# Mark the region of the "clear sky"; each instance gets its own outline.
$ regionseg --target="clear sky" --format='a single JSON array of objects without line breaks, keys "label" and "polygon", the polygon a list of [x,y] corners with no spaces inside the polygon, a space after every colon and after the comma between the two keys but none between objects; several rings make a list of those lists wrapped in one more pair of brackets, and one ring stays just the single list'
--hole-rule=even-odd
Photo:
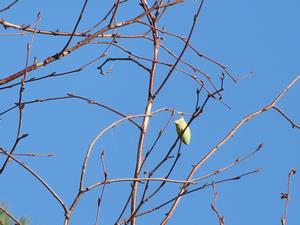
[{"label": "clear sky", "polygon": [[[182,145],[182,155],[170,179],[185,179],[190,169],[246,115],[270,103],[300,72],[299,54],[300,50],[299,10],[300,2],[296,0],[284,1],[274,0],[228,1],[206,0],[200,14],[190,44],[202,53],[226,65],[228,69],[240,82],[235,83],[227,76],[224,82],[223,100],[231,109],[217,101],[210,100],[202,115],[191,124],[192,138],[190,145]],[[300,130],[295,129],[278,113],[271,110],[246,123],[218,152],[205,163],[194,177],[200,177],[225,166],[255,150],[261,142],[264,146],[261,151],[225,172],[199,183],[196,188],[207,182],[229,178],[261,168],[262,172],[246,176],[241,179],[217,185],[218,196],[217,207],[225,219],[225,225],[279,224],[284,207],[284,201],[280,199],[281,193],[287,191],[287,175],[292,168],[300,170]],[[40,175],[62,198],[69,207],[77,192],[82,162],[88,146],[99,132],[121,117],[109,111],[78,99],[61,100],[27,105],[24,110],[22,132],[30,134],[18,146],[15,153],[54,153],[53,157],[17,157]],[[112,61],[103,68],[108,74],[103,77],[96,68],[106,59],[102,58],[79,72],[26,84],[23,99],[27,101],[52,97],[61,97],[71,93],[108,105],[127,115],[144,113],[147,96],[148,74],[134,63],[126,61]],[[63,210],[50,194],[32,175],[12,161],[0,176],[0,202],[5,202],[17,217],[24,215],[29,217],[32,225],[44,225],[63,224]],[[104,159],[110,178],[133,177],[139,131],[130,123],[126,122],[106,133],[96,144],[87,171],[85,186],[104,180],[99,157],[105,151]],[[53,31],[57,30],[70,32],[73,28],[84,1],[29,1],[20,1],[10,9],[0,13],[0,19],[18,25],[34,25],[37,12],[42,13],[38,29]],[[213,192],[210,187],[183,197],[169,225],[194,224],[218,224],[216,216],[209,206],[213,200]],[[168,107],[183,112],[194,111],[197,84],[181,72],[176,71],[156,100],[153,110]],[[23,69],[26,63],[26,44],[31,40],[32,34],[4,36],[21,32],[0,26],[0,79]],[[101,55],[107,46],[95,42],[112,40],[99,38],[68,56],[47,66],[28,73],[28,78],[44,76],[53,72],[61,73],[76,69]],[[158,25],[167,31],[187,37],[194,15],[200,1],[187,0],[169,9]],[[122,208],[130,190],[130,182],[108,184],[102,205],[100,224],[113,224]],[[64,37],[35,34],[30,59],[40,61],[60,51],[68,39]],[[71,225],[94,224],[98,198],[101,189],[94,189],[82,198],[71,220]],[[0,116],[0,147],[9,150],[15,141],[18,118],[18,108]],[[90,0],[77,31],[84,32],[100,20],[115,1],[100,1]],[[175,114],[144,169],[149,170],[162,158],[177,137],[173,123],[179,116]],[[300,123],[300,84],[296,84],[277,105],[296,122]],[[300,205],[300,184],[299,173],[292,178],[287,224],[297,224]],[[190,48],[182,58],[210,75],[215,83],[219,85],[220,68],[200,58]],[[144,39],[118,39],[118,43],[134,53],[148,58],[152,58],[152,43]],[[164,111],[152,117],[144,148],[149,150],[159,131],[165,124],[170,114]],[[0,113],[11,107],[18,101],[19,86],[7,89],[0,87]],[[165,190],[144,206],[143,211],[168,200],[178,192],[180,184],[167,184]],[[116,22],[130,19],[143,11],[136,1],[130,1],[121,7]],[[140,224],[159,224],[170,205],[139,219]],[[180,54],[184,43],[164,33],[161,42],[175,53]],[[147,29],[140,24],[116,30],[119,34],[129,35],[141,34]],[[159,65],[155,82],[155,89],[166,75],[168,68]],[[126,53],[115,47],[110,47],[106,57],[128,57]],[[174,59],[160,49],[160,60],[174,63]],[[165,176],[167,165],[157,173],[157,177]],[[177,66],[193,74],[192,70],[181,63]],[[0,9],[9,4],[8,0],[0,2]],[[76,37],[71,41],[71,46],[83,38]],[[200,102],[204,102],[205,94],[201,91]],[[0,155],[1,165],[6,159]],[[149,62],[140,61],[149,66]]]}]

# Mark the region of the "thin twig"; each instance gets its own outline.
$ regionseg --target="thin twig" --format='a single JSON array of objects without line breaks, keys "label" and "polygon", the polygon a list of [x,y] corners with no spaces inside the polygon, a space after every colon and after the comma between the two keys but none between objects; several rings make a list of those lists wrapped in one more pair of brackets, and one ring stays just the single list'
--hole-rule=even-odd
[{"label": "thin twig", "polygon": [[[58,97],[42,98],[24,102],[22,104],[24,105],[28,105],[38,103],[42,103],[50,101],[56,101],[68,99],[77,99],[82,100],[89,104],[98,106],[106,109],[124,118],[127,116],[123,113],[109,106],[98,102],[94,100],[71,93],[70,93],[65,96]],[[18,104],[15,104],[17,105],[11,107],[4,111],[0,113],[0,116],[18,107]],[[140,129],[140,125],[133,120],[131,119],[128,120]]]},{"label": "thin twig", "polygon": [[[52,157],[55,155],[52,153],[43,153],[45,154],[41,153],[14,153],[11,155],[18,156],[22,156],[37,157]],[[0,154],[6,155],[2,152],[0,152]]]},{"label": "thin twig", "polygon": [[10,4],[2,9],[1,8],[0,13],[9,9],[19,1],[20,0],[16,0]]},{"label": "thin twig", "polygon": [[297,124],[291,119],[286,115],[287,114],[283,112],[280,108],[275,105],[274,104],[273,109],[274,109],[278,112],[291,124],[292,128],[295,128],[300,129],[300,125]]},{"label": "thin twig", "polygon": [[253,156],[255,154],[262,149],[263,145],[261,144],[259,144],[257,148],[253,151],[246,155],[241,158],[238,158],[234,161],[226,166],[216,170],[208,174],[198,178],[193,179],[192,181],[198,182],[200,181],[208,178],[221,173],[242,162]]},{"label": "thin twig", "polygon": [[[103,200],[105,188],[106,186],[106,182],[102,187],[100,195],[97,202],[97,207],[96,220],[95,225],[98,225],[99,224],[100,212],[101,204]],[[107,182],[108,174],[104,161],[104,152],[103,150],[100,156],[100,159],[103,172],[104,180],[105,182],[106,180]]]},{"label": "thin twig", "polygon": [[82,19],[82,17],[88,2],[88,0],[85,0],[80,13],[77,20],[72,32],[67,42],[60,52],[59,51],[58,55],[64,54],[63,53],[67,48],[70,44],[74,36],[74,32],[75,33],[77,28],[79,24]]},{"label": "thin twig", "polygon": [[216,190],[216,189],[215,185],[216,186],[214,182],[212,182],[212,186],[214,198],[213,203],[211,205],[211,209],[216,213],[219,223],[219,225],[223,225],[225,224],[224,217],[225,216],[221,215],[217,209],[217,205],[218,193]]},{"label": "thin twig", "polygon": [[[29,63],[32,45],[34,40],[35,32],[34,32],[29,43],[27,43],[26,48],[27,46],[26,59],[25,72],[23,76],[21,81],[21,85],[19,91],[18,107],[19,111],[18,116],[18,125],[17,129],[15,142],[8,156],[2,166],[0,170],[0,174],[3,172],[10,159],[9,155],[13,153],[17,147],[21,135],[21,131],[23,119],[23,115],[24,105],[22,104],[24,89],[25,91],[25,82],[27,75],[27,70]],[[36,30],[36,28],[40,19],[40,13],[38,13],[36,17],[36,20],[34,29]]]},{"label": "thin twig", "polygon": [[288,176],[287,193],[281,193],[281,199],[284,199],[285,201],[284,211],[282,216],[281,219],[281,223],[282,225],[286,225],[287,216],[288,206],[290,198],[291,192],[291,178],[295,173],[296,175],[296,169],[292,169],[289,173]]},{"label": "thin twig", "polygon": [[84,193],[85,192],[89,191],[99,186],[102,186],[107,184],[125,182],[130,182],[135,181],[140,183],[144,183],[147,181],[165,182],[169,183],[182,184],[184,183],[197,184],[197,181],[190,181],[182,180],[170,179],[163,177],[156,177],[147,178],[140,177],[138,178],[123,178],[109,179],[99,182],[96,183],[90,186],[83,189]]},{"label": "thin twig", "polygon": [[[91,33],[85,32],[75,32],[74,34],[71,32],[61,31],[57,31],[45,30],[37,29],[36,31],[28,25],[20,25],[14,24],[3,19],[0,19],[0,23],[5,29],[10,28],[23,31],[25,32],[17,33],[19,35],[24,35],[26,31],[27,32],[31,33],[36,32],[37,34],[55,36],[73,36],[71,35],[78,37],[88,37],[92,35]],[[107,33],[105,34],[100,34],[96,37],[99,38],[123,38],[127,39],[138,38],[145,38],[145,35],[135,35],[117,34],[113,33],[109,34]]]}]

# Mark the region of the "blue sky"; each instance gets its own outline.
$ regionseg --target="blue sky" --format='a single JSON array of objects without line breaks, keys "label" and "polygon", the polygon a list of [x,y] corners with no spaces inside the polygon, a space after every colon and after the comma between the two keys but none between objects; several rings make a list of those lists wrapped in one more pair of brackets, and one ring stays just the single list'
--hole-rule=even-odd
[{"label": "blue sky", "polygon": [[[300,2],[295,0],[283,2],[278,0],[253,1],[212,1],[205,2],[190,42],[196,49],[226,65],[231,73],[241,80],[237,83],[225,78],[223,97],[224,102],[231,106],[230,110],[215,100],[209,102],[202,116],[191,125],[192,135],[191,145],[181,147],[183,154],[171,178],[184,179],[193,164],[201,158],[246,115],[270,103],[285,86],[300,74],[299,54],[300,50],[300,31],[298,27]],[[218,197],[218,208],[225,218],[225,224],[235,225],[268,224],[280,223],[284,203],[279,194],[287,190],[287,174],[293,168],[300,169],[299,143],[300,130],[295,129],[275,111],[269,111],[246,123],[195,175],[199,177],[224,166],[254,150],[260,142],[264,144],[262,151],[240,164],[206,182],[223,179],[261,168],[260,173],[244,177],[240,180],[217,185]],[[22,133],[30,133],[21,143],[15,152],[55,153],[53,158],[32,157],[18,157],[47,181],[69,206],[77,192],[82,161],[89,144],[100,131],[120,118],[108,111],[76,99],[33,104],[25,106]],[[105,60],[101,59],[80,72],[71,75],[29,83],[25,87],[24,100],[62,96],[72,93],[109,105],[126,114],[143,114],[147,96],[148,75],[133,63],[123,62],[111,62],[104,68],[108,71],[111,67],[113,72],[105,76],[100,75],[97,67]],[[12,161],[0,177],[1,183],[0,202],[5,202],[16,216],[28,215],[33,225],[63,224],[63,211],[50,194],[30,174]],[[111,178],[132,177],[138,137],[138,130],[128,122],[108,132],[96,145],[88,167],[86,185],[90,185],[103,179],[99,158],[100,152],[105,150],[105,162]],[[38,28],[48,30],[72,31],[83,2],[56,1],[38,2],[29,0],[19,2],[11,9],[0,14],[0,18],[15,24],[33,24],[37,13],[42,12]],[[183,198],[169,224],[173,225],[190,224],[217,224],[217,218],[210,208],[213,197],[212,189],[208,188]],[[176,71],[157,99],[153,110],[164,107],[175,108],[179,111],[190,112],[194,109],[196,84],[181,73]],[[0,79],[25,68],[26,44],[31,38],[31,33],[20,36],[0,36]],[[107,46],[91,43],[62,59],[28,74],[28,78],[43,76],[52,72],[63,72],[75,69],[99,56]],[[183,36],[187,35],[196,9],[200,2],[189,0],[170,9],[159,25],[169,31]],[[101,224],[113,224],[128,195],[130,187],[128,182],[108,185],[101,212]],[[68,38],[36,34],[34,39],[30,61],[35,57],[40,61],[61,50]],[[94,224],[98,193],[98,189],[85,194],[75,211],[70,224]],[[18,111],[14,110],[0,117],[0,146],[7,149],[12,147],[16,131]],[[96,23],[114,2],[90,1],[77,31],[84,31]],[[300,124],[299,83],[277,104],[292,118]],[[172,123],[162,137],[149,163],[145,165],[146,169],[151,169],[177,137]],[[287,224],[296,224],[300,198],[298,173],[292,178],[291,195]],[[183,58],[212,76],[217,84],[221,69],[197,57],[192,51],[188,49]],[[148,57],[152,54],[151,42],[136,39],[130,40],[120,39],[118,43],[138,54]],[[165,112],[154,116],[151,120],[145,148],[149,148],[170,114]],[[19,88],[0,90],[0,113],[10,107],[17,101]],[[176,194],[180,186],[168,183],[165,190],[145,206],[143,210],[163,202]],[[142,11],[136,1],[130,1],[120,9],[117,21],[128,19]],[[140,224],[159,224],[169,205],[154,213],[139,219]],[[163,43],[177,54],[182,50],[183,43],[164,34]],[[144,29],[141,24],[118,30],[123,34],[139,34]],[[168,70],[160,66],[157,73],[156,88]],[[115,48],[108,51],[110,57],[126,57],[127,55]],[[0,27],[0,34],[14,33],[19,31]],[[170,62],[175,61],[161,51],[160,59]],[[0,9],[9,3],[5,1],[0,3]],[[156,176],[164,176],[164,169]],[[74,38],[72,45],[81,39]],[[1,155],[0,162],[5,160]],[[200,100],[206,97],[202,94]]]}]

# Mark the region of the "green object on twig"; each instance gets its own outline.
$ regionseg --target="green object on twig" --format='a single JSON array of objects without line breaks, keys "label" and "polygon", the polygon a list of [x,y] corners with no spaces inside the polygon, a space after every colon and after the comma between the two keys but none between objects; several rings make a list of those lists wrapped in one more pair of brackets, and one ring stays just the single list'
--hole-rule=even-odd
[{"label": "green object on twig", "polygon": [[187,145],[190,143],[191,137],[191,132],[189,127],[188,127],[186,122],[182,116],[181,118],[175,121],[176,129],[178,135],[183,143]]}]

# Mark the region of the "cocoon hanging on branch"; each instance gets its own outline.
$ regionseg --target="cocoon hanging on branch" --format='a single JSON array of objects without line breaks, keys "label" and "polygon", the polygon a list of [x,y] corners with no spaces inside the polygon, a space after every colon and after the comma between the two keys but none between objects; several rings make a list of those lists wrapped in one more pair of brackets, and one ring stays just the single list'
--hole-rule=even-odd
[{"label": "cocoon hanging on branch", "polygon": [[[175,123],[177,134],[180,138],[183,143],[187,145],[190,143],[191,137],[191,132],[189,127],[188,127],[186,122],[182,116],[181,118],[173,122],[175,122]],[[183,135],[182,133],[183,131]]]}]

